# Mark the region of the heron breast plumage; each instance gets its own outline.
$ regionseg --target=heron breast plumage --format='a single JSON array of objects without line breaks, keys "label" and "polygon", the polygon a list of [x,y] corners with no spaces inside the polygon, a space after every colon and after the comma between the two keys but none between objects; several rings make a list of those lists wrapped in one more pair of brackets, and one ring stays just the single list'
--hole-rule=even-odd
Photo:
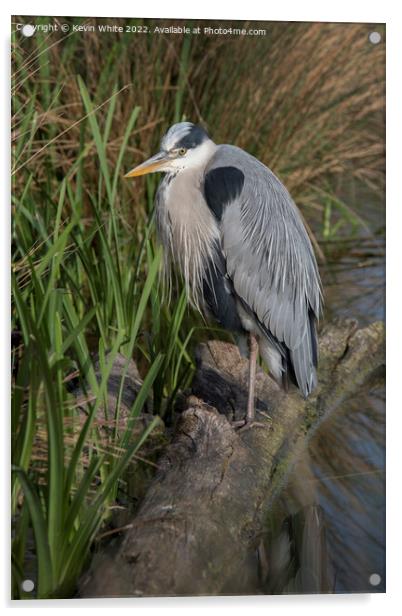
[{"label": "heron breast plumage", "polygon": [[217,252],[220,245],[220,231],[216,218],[206,202],[202,191],[203,177],[202,170],[197,169],[179,173],[172,177],[168,174],[163,179],[158,190],[157,201],[157,219],[159,234],[162,238],[166,249],[166,257],[177,264],[183,276],[189,299],[198,309],[202,310],[204,281],[210,274],[210,266],[216,263],[218,256]]}]

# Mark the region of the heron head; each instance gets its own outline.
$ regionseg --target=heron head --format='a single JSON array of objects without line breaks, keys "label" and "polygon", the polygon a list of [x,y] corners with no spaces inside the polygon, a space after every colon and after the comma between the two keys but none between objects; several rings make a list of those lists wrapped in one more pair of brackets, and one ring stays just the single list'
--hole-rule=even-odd
[{"label": "heron head", "polygon": [[124,177],[129,178],[156,172],[178,172],[187,169],[201,167],[209,160],[216,146],[210,138],[205,129],[198,125],[188,122],[181,122],[171,126],[161,140],[160,151],[150,158],[127,173]]}]

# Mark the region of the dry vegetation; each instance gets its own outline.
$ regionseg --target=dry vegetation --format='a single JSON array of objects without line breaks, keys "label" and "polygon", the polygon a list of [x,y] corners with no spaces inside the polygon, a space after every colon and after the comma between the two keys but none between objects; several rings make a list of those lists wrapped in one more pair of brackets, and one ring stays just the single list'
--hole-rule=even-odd
[{"label": "dry vegetation", "polygon": [[[372,45],[367,41],[371,26],[355,24],[270,24],[266,37],[193,37],[132,34],[100,36],[96,33],[70,34],[58,42],[43,36],[38,53],[35,47],[27,54],[28,40],[15,54],[21,54],[20,66],[16,69],[14,87],[18,100],[13,121],[15,143],[26,142],[14,161],[15,181],[24,185],[27,172],[34,171],[37,184],[48,172],[49,157],[55,178],[65,176],[79,156],[83,156],[87,182],[96,182],[99,171],[95,145],[84,131],[81,120],[86,114],[75,75],[81,75],[98,109],[96,113],[100,125],[106,125],[112,96],[113,111],[106,140],[107,159],[113,169],[133,108],[140,107],[139,116],[125,152],[125,162],[128,167],[156,149],[162,133],[173,122],[185,118],[204,124],[217,142],[235,143],[259,157],[282,178],[300,204],[312,205],[322,211],[322,190],[328,190],[328,182],[337,178],[348,182],[351,177],[368,182],[372,188],[382,187],[384,168],[384,45]],[[135,187],[120,188],[130,209],[143,210],[145,182]],[[32,103],[35,97],[33,125],[29,126],[29,144],[19,130]]]}]

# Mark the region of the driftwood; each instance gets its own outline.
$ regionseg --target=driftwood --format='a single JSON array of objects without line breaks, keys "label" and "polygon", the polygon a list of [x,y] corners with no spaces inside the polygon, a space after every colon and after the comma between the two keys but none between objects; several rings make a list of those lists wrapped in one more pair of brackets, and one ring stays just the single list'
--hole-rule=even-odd
[{"label": "driftwood", "polygon": [[294,388],[285,394],[261,369],[257,374],[257,420],[263,425],[239,432],[232,428],[231,421],[245,415],[248,362],[232,344],[215,341],[202,345],[198,352],[198,368],[186,409],[181,415],[173,438],[158,463],[159,468],[134,519],[128,526],[121,544],[114,555],[95,559],[90,571],[84,576],[80,586],[80,597],[252,594],[260,592],[258,547],[264,518],[285,484],[290,471],[305,450],[307,443],[317,426],[370,379],[382,374],[384,369],[384,328],[381,322],[359,330],[354,321],[339,321],[325,327],[320,336],[319,387],[306,401]]}]

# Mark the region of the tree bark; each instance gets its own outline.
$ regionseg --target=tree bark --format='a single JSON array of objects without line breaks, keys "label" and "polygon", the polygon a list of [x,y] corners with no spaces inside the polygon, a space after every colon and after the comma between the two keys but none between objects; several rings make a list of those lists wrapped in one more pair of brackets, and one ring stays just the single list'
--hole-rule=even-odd
[{"label": "tree bark", "polygon": [[132,521],[117,552],[112,557],[103,555],[94,561],[90,571],[81,582],[80,597],[90,597],[252,594],[259,592],[258,546],[264,518],[283,487],[294,464],[300,457],[316,427],[371,378],[384,372],[384,326],[379,322],[358,330],[356,323],[348,320],[335,322],[325,327],[320,337],[319,386],[307,400],[303,399],[294,387],[284,393],[260,368],[257,372],[256,399],[257,421],[262,424],[243,431],[235,431],[230,422],[243,417],[246,409],[248,361],[242,358],[234,345],[217,341],[201,345],[197,353],[198,366],[187,408],[182,414],[176,428],[174,437],[159,462],[159,468],[135,517]]}]

